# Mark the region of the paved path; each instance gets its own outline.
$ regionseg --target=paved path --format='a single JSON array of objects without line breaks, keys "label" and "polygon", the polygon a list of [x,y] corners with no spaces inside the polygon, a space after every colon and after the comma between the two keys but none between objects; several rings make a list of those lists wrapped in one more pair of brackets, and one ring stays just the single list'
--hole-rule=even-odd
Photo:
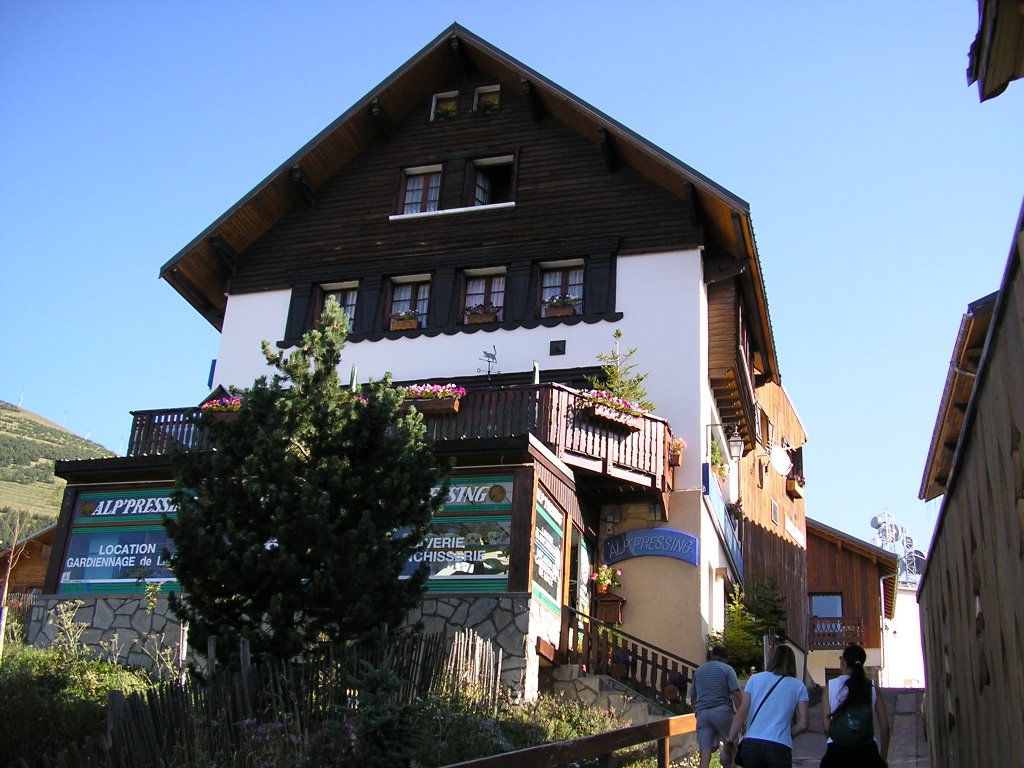
[{"label": "paved path", "polygon": [[[891,733],[888,768],[930,768],[928,744],[924,737],[923,719],[921,705],[924,690],[919,689],[881,689],[890,719]],[[825,751],[825,737],[822,730],[821,707],[817,705],[811,708],[809,716],[809,730],[794,739],[793,764],[795,768],[817,767]]]}]

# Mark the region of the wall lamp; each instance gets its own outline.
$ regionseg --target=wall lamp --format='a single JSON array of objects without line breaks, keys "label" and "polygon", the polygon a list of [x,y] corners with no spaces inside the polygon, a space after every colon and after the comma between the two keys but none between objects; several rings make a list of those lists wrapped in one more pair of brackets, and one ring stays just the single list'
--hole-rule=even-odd
[{"label": "wall lamp", "polygon": [[745,442],[739,431],[739,425],[735,423],[713,423],[707,425],[709,437],[708,442],[710,451],[710,431],[712,427],[723,427],[726,431],[727,435],[727,444],[731,460],[742,458]]}]

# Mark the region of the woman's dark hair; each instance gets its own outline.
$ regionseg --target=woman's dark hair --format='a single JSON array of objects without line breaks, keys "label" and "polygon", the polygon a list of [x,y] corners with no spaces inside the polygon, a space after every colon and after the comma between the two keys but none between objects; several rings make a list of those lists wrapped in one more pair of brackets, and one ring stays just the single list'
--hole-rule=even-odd
[{"label": "woman's dark hair", "polygon": [[871,686],[866,677],[864,666],[866,659],[866,652],[860,645],[850,643],[844,650],[842,654],[849,676],[845,684],[847,691],[846,696],[835,710],[835,714],[850,706],[866,705],[871,706]]},{"label": "woman's dark hair", "polygon": [[780,644],[775,647],[769,661],[766,672],[767,671],[783,676],[796,677],[796,661],[794,652],[788,645]]}]

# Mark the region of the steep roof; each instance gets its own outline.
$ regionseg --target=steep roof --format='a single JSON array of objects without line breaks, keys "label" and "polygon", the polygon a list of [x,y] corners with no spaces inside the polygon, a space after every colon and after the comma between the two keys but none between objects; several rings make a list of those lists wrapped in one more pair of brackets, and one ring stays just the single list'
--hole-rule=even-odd
[{"label": "steep roof", "polygon": [[943,494],[952,468],[954,452],[960,440],[967,406],[972,395],[995,304],[997,293],[993,293],[970,304],[962,318],[954,346],[926,461],[919,494],[920,499],[928,501]]},{"label": "steep roof", "polygon": [[741,262],[743,290],[758,319],[754,330],[765,353],[766,379],[778,381],[778,367],[768,306],[747,202],[582,100],[460,26],[453,24],[307,143],[160,268],[160,275],[219,331],[222,325],[228,284],[237,260],[244,257],[245,250],[286,214],[306,206],[305,190],[319,186],[388,131],[388,126],[404,117],[421,99],[463,72],[476,70],[523,94],[532,111],[568,126],[665,189],[681,197],[692,192],[701,211],[705,236],[718,255]]}]

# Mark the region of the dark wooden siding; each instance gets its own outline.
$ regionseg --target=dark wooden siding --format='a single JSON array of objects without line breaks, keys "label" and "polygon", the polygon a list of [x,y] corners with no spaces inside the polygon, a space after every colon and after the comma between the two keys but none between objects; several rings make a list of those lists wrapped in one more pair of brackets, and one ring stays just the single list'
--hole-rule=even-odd
[{"label": "dark wooden siding", "polygon": [[787,616],[786,631],[791,641],[806,650],[807,597],[806,578],[807,552],[775,532],[749,519],[743,525],[743,540],[745,583],[749,583],[753,580],[773,580],[780,590],[785,600]]},{"label": "dark wooden siding", "polygon": [[833,539],[819,536],[812,529],[808,529],[807,574],[807,594],[828,593],[842,593],[844,617],[862,617],[863,647],[881,647],[881,622],[882,618],[880,572],[879,563],[861,552],[841,545]]},{"label": "dark wooden siding", "polygon": [[[614,172],[608,172],[599,146],[550,118],[534,123],[522,98],[507,88],[502,91],[502,110],[495,115],[469,115],[474,86],[484,81],[460,83],[460,110],[456,119],[429,123],[430,97],[393,128],[390,140],[380,139],[319,187],[316,205],[288,215],[243,253],[231,286],[232,294],[291,287],[298,273],[322,281],[407,273],[425,268],[421,257],[430,257],[431,266],[491,266],[525,250],[533,260],[573,257],[613,251],[628,252],[693,247],[699,243],[696,216],[689,198],[679,199],[623,164]],[[460,207],[466,165],[473,157],[515,154],[515,208],[393,221],[402,167],[444,162],[442,208]]]},{"label": "dark wooden siding", "polygon": [[733,280],[727,280],[708,285],[708,328],[709,350],[709,370],[712,374],[725,372],[736,367],[739,340],[738,333],[738,294]]}]

